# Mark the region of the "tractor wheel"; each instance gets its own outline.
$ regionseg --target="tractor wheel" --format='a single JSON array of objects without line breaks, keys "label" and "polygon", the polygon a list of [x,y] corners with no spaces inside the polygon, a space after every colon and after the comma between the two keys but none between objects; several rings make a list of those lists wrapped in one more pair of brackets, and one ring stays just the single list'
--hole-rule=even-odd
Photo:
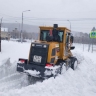
[{"label": "tractor wheel", "polygon": [[63,62],[60,62],[59,65],[59,67],[56,72],[56,76],[54,75],[55,78],[57,75],[62,74],[63,66]]},{"label": "tractor wheel", "polygon": [[76,70],[78,65],[78,62],[76,58],[72,58],[71,61],[71,68],[74,70]]},{"label": "tractor wheel", "polygon": [[65,73],[67,69],[66,68],[66,63],[64,62],[62,62],[60,68],[60,74],[61,74]]},{"label": "tractor wheel", "polygon": [[59,74],[62,74],[62,71],[63,63],[60,64]]}]

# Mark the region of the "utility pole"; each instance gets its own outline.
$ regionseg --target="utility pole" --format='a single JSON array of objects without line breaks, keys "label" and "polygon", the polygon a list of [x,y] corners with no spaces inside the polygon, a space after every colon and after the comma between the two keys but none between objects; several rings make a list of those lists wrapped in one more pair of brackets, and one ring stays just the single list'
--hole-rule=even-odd
[{"label": "utility pole", "polygon": [[0,29],[0,53],[1,51],[1,26],[3,17],[1,18]]},{"label": "utility pole", "polygon": [[22,12],[22,20],[21,31],[21,44],[23,40],[23,13],[31,10],[26,10]]},{"label": "utility pole", "polygon": [[[92,53],[93,51],[93,38],[91,38],[92,48]],[[96,30],[94,26],[91,31],[96,32],[94,31]]]},{"label": "utility pole", "polygon": [[89,41],[88,48],[88,53],[90,51],[90,47],[91,43],[90,39],[91,41],[90,37],[90,33],[89,35],[89,39],[88,37]]},{"label": "utility pole", "polygon": [[22,41],[23,35],[22,37],[23,33],[22,34],[23,30],[23,11],[22,14],[22,20],[21,31],[21,44],[23,40]]}]

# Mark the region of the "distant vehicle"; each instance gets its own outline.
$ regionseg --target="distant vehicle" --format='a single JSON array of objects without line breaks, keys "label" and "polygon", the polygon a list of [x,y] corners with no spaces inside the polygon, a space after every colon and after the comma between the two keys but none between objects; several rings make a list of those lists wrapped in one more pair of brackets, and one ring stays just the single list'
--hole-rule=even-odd
[{"label": "distant vehicle", "polygon": [[[66,69],[66,70],[70,67],[74,70],[76,69],[78,64],[77,59],[77,58],[73,56],[71,50],[72,50],[76,47],[72,46],[72,45],[74,37],[72,35],[70,31],[70,30],[65,27],[58,27],[57,23],[56,25],[55,23],[53,27],[41,26],[40,27],[40,32],[39,41],[32,42],[30,48],[29,54],[29,58],[27,59],[25,59],[19,58],[19,62],[17,64],[17,71],[20,72],[27,73],[29,77],[31,75],[31,76],[45,78],[53,77],[57,76],[57,75],[62,73],[63,67],[64,65]],[[36,71],[35,73],[37,74],[34,74],[34,72],[35,70]],[[29,71],[32,71],[30,75],[30,73]],[[32,73],[33,72],[33,75]]]}]

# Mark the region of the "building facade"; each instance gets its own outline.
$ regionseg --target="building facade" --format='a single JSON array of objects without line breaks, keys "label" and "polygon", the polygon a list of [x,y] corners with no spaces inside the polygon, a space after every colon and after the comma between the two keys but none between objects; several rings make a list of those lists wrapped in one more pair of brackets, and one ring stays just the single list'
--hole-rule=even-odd
[{"label": "building facade", "polygon": [[1,39],[4,40],[10,40],[11,36],[9,32],[8,33],[8,28],[1,28]]}]

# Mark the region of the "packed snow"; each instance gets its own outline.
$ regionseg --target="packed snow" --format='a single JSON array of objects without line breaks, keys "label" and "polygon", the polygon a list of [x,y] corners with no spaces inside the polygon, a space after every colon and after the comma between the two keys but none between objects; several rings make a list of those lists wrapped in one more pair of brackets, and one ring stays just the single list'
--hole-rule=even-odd
[{"label": "packed snow", "polygon": [[73,44],[76,46],[75,50],[72,51],[74,55],[78,58],[79,63],[78,67],[74,72],[70,67],[67,71],[62,72],[62,74],[58,76],[54,79],[53,77],[45,80],[42,82],[38,82],[35,84],[30,84],[28,83],[28,79],[26,74],[21,74],[16,71],[17,61],[18,63],[18,58],[28,58],[29,51],[31,42],[26,42],[22,43],[13,41],[2,41],[2,51],[0,54],[0,96],[96,96],[96,60],[95,55],[96,57],[96,52],[95,50],[92,54],[91,49],[88,53],[88,45],[85,45],[85,48],[83,52],[83,45],[81,44]]},{"label": "packed snow", "polygon": [[25,72],[28,72],[31,76],[31,74],[34,75],[39,75],[41,73],[39,71],[33,70],[35,71],[29,70],[25,70]]}]

